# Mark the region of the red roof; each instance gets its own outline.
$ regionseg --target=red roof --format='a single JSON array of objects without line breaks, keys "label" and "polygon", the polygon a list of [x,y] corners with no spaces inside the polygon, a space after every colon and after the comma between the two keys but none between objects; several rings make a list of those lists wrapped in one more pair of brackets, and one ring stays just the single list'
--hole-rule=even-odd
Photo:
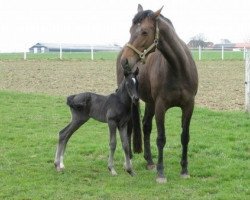
[{"label": "red roof", "polygon": [[247,48],[250,48],[250,43],[235,43],[235,48],[245,48],[243,47]]}]

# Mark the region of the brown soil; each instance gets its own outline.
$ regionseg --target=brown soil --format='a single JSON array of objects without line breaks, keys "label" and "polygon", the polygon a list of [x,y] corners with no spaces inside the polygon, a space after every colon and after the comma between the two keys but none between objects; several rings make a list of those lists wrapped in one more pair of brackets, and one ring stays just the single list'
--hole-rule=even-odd
[{"label": "brown soil", "polygon": [[[9,90],[25,92],[44,93],[52,95],[61,95],[65,96],[72,94],[86,91],[90,91],[103,94],[107,94],[116,90],[115,61],[99,61],[4,61],[0,61],[0,90]],[[203,61],[201,62],[197,62],[199,77],[199,89],[196,100],[196,105],[210,108],[218,110],[244,110],[244,61]]]}]

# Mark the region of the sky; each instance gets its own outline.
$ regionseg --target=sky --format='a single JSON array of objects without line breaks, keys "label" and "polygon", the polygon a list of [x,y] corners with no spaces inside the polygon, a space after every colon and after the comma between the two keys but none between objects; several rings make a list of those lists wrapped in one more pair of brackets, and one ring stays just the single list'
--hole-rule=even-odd
[{"label": "sky", "polygon": [[149,9],[155,11],[164,6],[161,13],[172,21],[179,37],[187,43],[191,38],[200,33],[204,34],[207,41],[211,41],[215,43],[219,43],[221,39],[228,39],[232,42],[250,42],[250,0],[139,0],[56,0],[0,0],[0,52],[28,51],[28,48],[38,42],[51,43],[98,44],[118,44],[122,46],[128,41],[130,36],[129,31],[132,21],[132,19],[137,12],[138,2],[142,5],[145,11]]}]

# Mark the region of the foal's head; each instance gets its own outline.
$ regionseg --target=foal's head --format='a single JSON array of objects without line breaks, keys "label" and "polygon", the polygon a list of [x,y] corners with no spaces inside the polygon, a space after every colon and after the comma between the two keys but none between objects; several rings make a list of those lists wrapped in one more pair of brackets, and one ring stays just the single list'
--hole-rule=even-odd
[{"label": "foal's head", "polygon": [[159,34],[158,29],[156,23],[158,16],[160,16],[161,9],[155,12],[148,10],[143,11],[143,9],[141,5],[139,3],[138,8],[138,12],[135,16],[132,22],[132,25],[130,29],[130,38],[129,42],[125,45],[121,58],[121,65],[124,66],[128,64],[131,68],[133,67],[135,63],[141,59],[144,63],[145,59],[145,56],[149,53],[155,50],[158,40]]},{"label": "foal's head", "polygon": [[139,71],[138,67],[135,72],[130,71],[132,70],[126,70],[125,68],[124,73],[125,78],[124,82],[125,88],[127,91],[129,95],[132,100],[133,103],[135,103],[139,100],[138,87],[138,83],[137,76],[139,72]]}]

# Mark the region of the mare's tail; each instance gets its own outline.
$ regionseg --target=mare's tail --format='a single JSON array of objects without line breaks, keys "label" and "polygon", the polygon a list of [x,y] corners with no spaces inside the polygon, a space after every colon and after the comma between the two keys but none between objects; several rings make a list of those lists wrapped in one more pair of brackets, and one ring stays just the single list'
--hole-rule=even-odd
[{"label": "mare's tail", "polygon": [[133,132],[133,149],[134,153],[141,153],[143,151],[142,148],[142,135],[141,130],[140,113],[140,106],[139,102],[135,104],[133,102],[132,107],[132,116]]}]

